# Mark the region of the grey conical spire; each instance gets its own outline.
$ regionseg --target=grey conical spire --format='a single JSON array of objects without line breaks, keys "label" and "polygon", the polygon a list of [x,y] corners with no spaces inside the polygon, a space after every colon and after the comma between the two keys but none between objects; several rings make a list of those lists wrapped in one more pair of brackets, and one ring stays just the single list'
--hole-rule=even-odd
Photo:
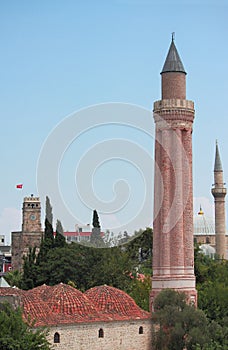
[{"label": "grey conical spire", "polygon": [[216,139],[216,149],[215,160],[214,167],[214,171],[223,171],[222,166],[222,165],[219,152],[218,143]]},{"label": "grey conical spire", "polygon": [[184,67],[181,60],[175,45],[174,42],[174,38],[172,35],[172,39],[170,47],[167,55],[166,60],[163,67],[161,74],[167,72],[181,72],[185,74],[187,74],[185,71]]}]

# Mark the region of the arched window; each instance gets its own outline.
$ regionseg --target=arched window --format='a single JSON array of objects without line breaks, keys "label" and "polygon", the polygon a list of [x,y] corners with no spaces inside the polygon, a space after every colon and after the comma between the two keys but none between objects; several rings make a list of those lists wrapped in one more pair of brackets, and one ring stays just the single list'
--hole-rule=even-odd
[{"label": "arched window", "polygon": [[102,328],[100,328],[98,334],[99,339],[100,338],[104,338],[104,332]]},{"label": "arched window", "polygon": [[60,335],[57,331],[54,335],[54,343],[60,343]]},{"label": "arched window", "polygon": [[206,243],[209,244],[210,244],[210,239],[207,235],[206,239]]},{"label": "arched window", "polygon": [[143,334],[143,327],[141,325],[139,328],[139,334]]}]

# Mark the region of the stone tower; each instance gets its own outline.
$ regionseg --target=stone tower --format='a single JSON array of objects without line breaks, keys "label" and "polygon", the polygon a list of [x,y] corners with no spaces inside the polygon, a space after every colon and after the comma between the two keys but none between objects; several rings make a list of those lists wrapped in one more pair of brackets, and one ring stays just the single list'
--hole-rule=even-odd
[{"label": "stone tower", "polygon": [[22,231],[16,232],[12,232],[12,266],[13,270],[21,270],[23,265],[23,256],[27,255],[31,246],[31,248],[35,247],[39,248],[40,246],[42,234],[41,221],[41,205],[39,197],[35,197],[32,195],[29,197],[25,197],[24,199],[22,211]]},{"label": "stone tower", "polygon": [[173,37],[161,74],[162,83],[162,100],[154,102],[154,118],[156,125],[155,158],[154,197],[153,249],[153,271],[151,301],[150,299],[151,307],[153,311],[153,300],[160,291],[164,289],[169,288],[185,292],[189,302],[197,304],[197,293],[195,287],[194,264],[193,227],[193,204],[192,181],[192,126],[194,118],[194,103],[186,99],[186,73],[175,45]]},{"label": "stone tower", "polygon": [[214,197],[215,209],[215,233],[216,249],[216,253],[221,259],[225,259],[226,247],[226,241],[225,233],[226,235],[225,214],[225,198],[227,191],[224,186],[223,177],[223,170],[218,147],[218,143],[216,141],[216,149],[214,169],[214,186],[211,191]]}]

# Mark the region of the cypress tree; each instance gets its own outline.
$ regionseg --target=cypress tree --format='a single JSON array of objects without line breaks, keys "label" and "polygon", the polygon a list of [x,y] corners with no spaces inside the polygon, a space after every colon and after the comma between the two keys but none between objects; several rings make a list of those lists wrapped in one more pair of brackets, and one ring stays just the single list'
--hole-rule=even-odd
[{"label": "cypress tree", "polygon": [[92,223],[94,228],[100,228],[100,226],[98,214],[96,210],[94,210],[93,213],[93,223]]},{"label": "cypress tree", "polygon": [[64,234],[63,228],[60,220],[57,220],[56,227],[56,233],[54,245],[56,247],[64,247],[66,243],[65,239]]},{"label": "cypress tree", "polygon": [[47,219],[50,224],[53,225],[53,217],[52,208],[49,197],[47,195],[46,197],[46,214],[45,219]]},{"label": "cypress tree", "polygon": [[101,232],[100,227],[99,218],[96,210],[94,210],[93,213],[93,222],[92,220],[93,227],[90,241],[93,246],[101,248],[106,246],[105,245],[104,241],[101,236]]}]

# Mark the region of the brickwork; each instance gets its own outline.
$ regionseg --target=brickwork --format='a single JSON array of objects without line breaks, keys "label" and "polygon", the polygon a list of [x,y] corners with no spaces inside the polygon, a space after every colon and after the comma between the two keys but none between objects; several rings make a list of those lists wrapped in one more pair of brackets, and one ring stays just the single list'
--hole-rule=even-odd
[{"label": "brickwork", "polygon": [[168,72],[170,73],[162,74],[162,100],[169,99],[176,99],[176,98],[180,99],[185,100],[186,96],[186,75],[182,73],[174,72]]},{"label": "brickwork", "polygon": [[[179,72],[168,72],[162,71],[162,100],[154,102],[154,118],[156,125],[155,160],[157,166],[155,169],[154,192],[153,256],[153,271],[151,301],[151,307],[153,310],[153,300],[160,291],[166,288],[170,288],[182,291],[186,293],[189,300],[196,304],[197,300],[197,295],[195,287],[194,264],[193,231],[193,202],[192,179],[192,126],[194,118],[194,103],[185,99],[185,78],[186,74],[183,71]],[[179,62],[174,63],[174,67],[181,66]],[[174,47],[172,42],[171,50]]]}]

